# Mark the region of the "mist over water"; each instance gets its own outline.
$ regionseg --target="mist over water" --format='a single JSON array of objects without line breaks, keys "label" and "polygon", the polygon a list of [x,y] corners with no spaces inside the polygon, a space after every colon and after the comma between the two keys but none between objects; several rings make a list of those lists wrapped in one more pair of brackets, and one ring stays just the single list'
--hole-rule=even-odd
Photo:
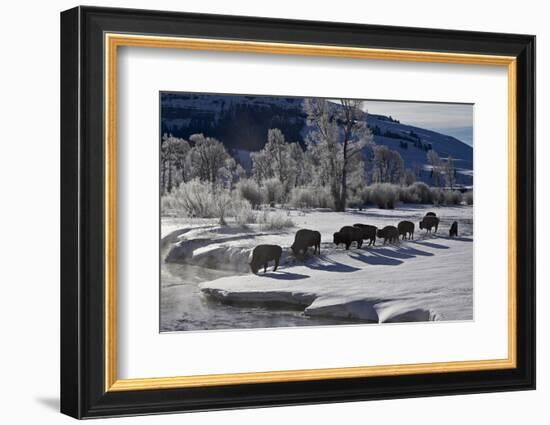
[{"label": "mist over water", "polygon": [[239,275],[239,273],[184,264],[167,263],[163,261],[161,265],[161,299],[160,332],[164,332],[245,328],[264,328],[343,324],[356,322],[332,318],[312,317],[305,316],[302,309],[296,310],[277,308],[278,309],[223,304],[205,297],[198,287],[198,283],[215,280],[222,277]]}]

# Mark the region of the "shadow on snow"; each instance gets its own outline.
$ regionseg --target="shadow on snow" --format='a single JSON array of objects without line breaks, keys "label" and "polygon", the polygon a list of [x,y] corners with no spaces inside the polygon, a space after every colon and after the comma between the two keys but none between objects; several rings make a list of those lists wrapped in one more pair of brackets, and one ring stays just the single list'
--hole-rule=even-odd
[{"label": "shadow on snow", "polygon": [[303,265],[314,270],[319,270],[331,272],[354,272],[360,270],[359,268],[343,264],[336,261],[323,255],[318,256],[320,257],[316,257],[314,261],[308,261]]},{"label": "shadow on snow", "polygon": [[413,240],[415,241],[410,241],[410,243],[418,244],[419,245],[428,247],[436,249],[449,249],[449,247],[447,246],[431,242],[428,242],[424,240]]},{"label": "shadow on snow", "polygon": [[[396,266],[403,263],[401,259],[394,258],[390,255],[382,255],[377,251],[370,251],[368,256],[360,252],[356,251],[349,256],[356,260],[361,261],[367,264],[374,265],[387,265]],[[392,252],[394,251],[386,250]]]},{"label": "shadow on snow", "polygon": [[465,236],[461,237],[456,237],[442,236],[438,236],[438,239],[450,240],[464,242],[473,242],[473,239],[474,238]]},{"label": "shadow on snow", "polygon": [[268,278],[280,280],[298,280],[305,279],[310,277],[309,275],[294,273],[283,271],[269,272],[269,271],[265,273],[258,273],[257,276],[263,278]]}]

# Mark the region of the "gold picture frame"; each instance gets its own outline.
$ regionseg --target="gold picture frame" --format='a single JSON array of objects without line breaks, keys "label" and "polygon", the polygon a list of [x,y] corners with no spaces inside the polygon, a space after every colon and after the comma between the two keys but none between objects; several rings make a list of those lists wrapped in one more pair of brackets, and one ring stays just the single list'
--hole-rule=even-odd
[{"label": "gold picture frame", "polygon": [[[457,372],[516,368],[516,251],[516,134],[515,130],[516,106],[516,57],[502,56],[398,50],[272,43],[245,41],[150,36],[107,33],[105,37],[105,70],[107,83],[105,87],[106,111],[105,147],[107,167],[105,193],[106,214],[105,253],[106,274],[105,279],[105,327],[105,365],[105,391],[127,391],[277,382],[403,375],[426,373]],[[140,47],[269,54],[335,57],[363,60],[392,60],[408,62],[423,62],[493,66],[506,67],[508,75],[508,224],[509,231],[508,276],[508,357],[504,359],[356,367],[261,372],[131,379],[117,379],[116,370],[116,212],[116,137],[117,57],[118,47]]]}]

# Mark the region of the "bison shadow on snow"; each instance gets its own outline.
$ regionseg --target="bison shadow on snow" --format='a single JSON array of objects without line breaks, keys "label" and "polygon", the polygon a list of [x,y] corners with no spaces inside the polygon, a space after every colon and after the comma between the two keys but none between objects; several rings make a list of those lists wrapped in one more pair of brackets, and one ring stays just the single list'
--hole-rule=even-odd
[{"label": "bison shadow on snow", "polygon": [[256,275],[261,278],[266,278],[280,280],[300,280],[305,279],[311,277],[308,275],[283,271],[272,272],[271,270],[267,272]]},{"label": "bison shadow on snow", "polygon": [[439,236],[438,239],[450,240],[464,242],[473,242],[473,238],[472,237],[464,236],[451,237],[447,236]]},{"label": "bison shadow on snow", "polygon": [[410,259],[415,257],[416,256],[409,253],[407,253],[405,249],[397,248],[396,249],[384,248],[380,248],[372,251],[373,253],[386,257],[405,260],[406,259]]},{"label": "bison shadow on snow", "polygon": [[410,247],[402,247],[401,249],[400,247],[400,251],[406,254],[413,256],[433,256],[434,254],[430,252],[423,251],[416,248]]},{"label": "bison shadow on snow", "polygon": [[321,255],[321,256],[312,259],[311,261],[308,261],[303,265],[309,268],[315,270],[320,270],[330,272],[354,272],[360,270],[359,268],[343,264]]},{"label": "bison shadow on snow", "polygon": [[355,250],[350,256],[352,258],[370,265],[382,265],[395,266],[399,265],[403,263],[403,261],[389,256],[382,255],[375,251],[372,250],[368,251],[369,255],[366,255]]},{"label": "bison shadow on snow", "polygon": [[[449,249],[449,246],[447,246],[431,242],[429,242],[425,240],[415,240],[409,242],[412,243],[436,249]],[[439,239],[445,239],[440,237]],[[456,240],[456,237],[452,239]]]},{"label": "bison shadow on snow", "polygon": [[394,249],[383,247],[375,247],[374,249],[364,250],[370,255],[368,255],[355,251],[349,256],[352,258],[370,265],[397,265],[402,264],[405,260],[413,258],[417,256],[432,256],[435,254],[415,248],[401,246]]}]

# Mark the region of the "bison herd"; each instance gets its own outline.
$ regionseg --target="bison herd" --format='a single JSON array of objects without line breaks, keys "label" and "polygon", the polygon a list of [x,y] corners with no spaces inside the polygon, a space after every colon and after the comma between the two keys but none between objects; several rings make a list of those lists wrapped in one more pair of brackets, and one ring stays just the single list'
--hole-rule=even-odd
[{"label": "bison herd", "polygon": [[[413,222],[404,220],[398,223],[397,227],[389,225],[379,230],[376,226],[358,223],[351,226],[345,226],[333,234],[333,243],[337,246],[344,245],[346,250],[350,250],[351,243],[356,242],[357,248],[361,248],[364,241],[368,241],[368,246],[375,246],[376,238],[383,239],[383,244],[390,243],[398,243],[400,238],[410,240],[414,238],[415,226]],[[253,273],[257,273],[262,266],[265,274],[270,260],[275,262],[273,271],[277,270],[282,252],[282,248],[278,245],[257,245],[253,251],[250,266]],[[317,230],[301,229],[296,232],[294,241],[291,248],[295,256],[306,255],[308,248],[313,247],[313,254],[320,254],[321,234]],[[440,221],[434,212],[428,212],[419,223],[419,228],[427,233],[437,232]],[[458,223],[454,220],[449,231],[449,236],[455,238],[458,234]]]}]

